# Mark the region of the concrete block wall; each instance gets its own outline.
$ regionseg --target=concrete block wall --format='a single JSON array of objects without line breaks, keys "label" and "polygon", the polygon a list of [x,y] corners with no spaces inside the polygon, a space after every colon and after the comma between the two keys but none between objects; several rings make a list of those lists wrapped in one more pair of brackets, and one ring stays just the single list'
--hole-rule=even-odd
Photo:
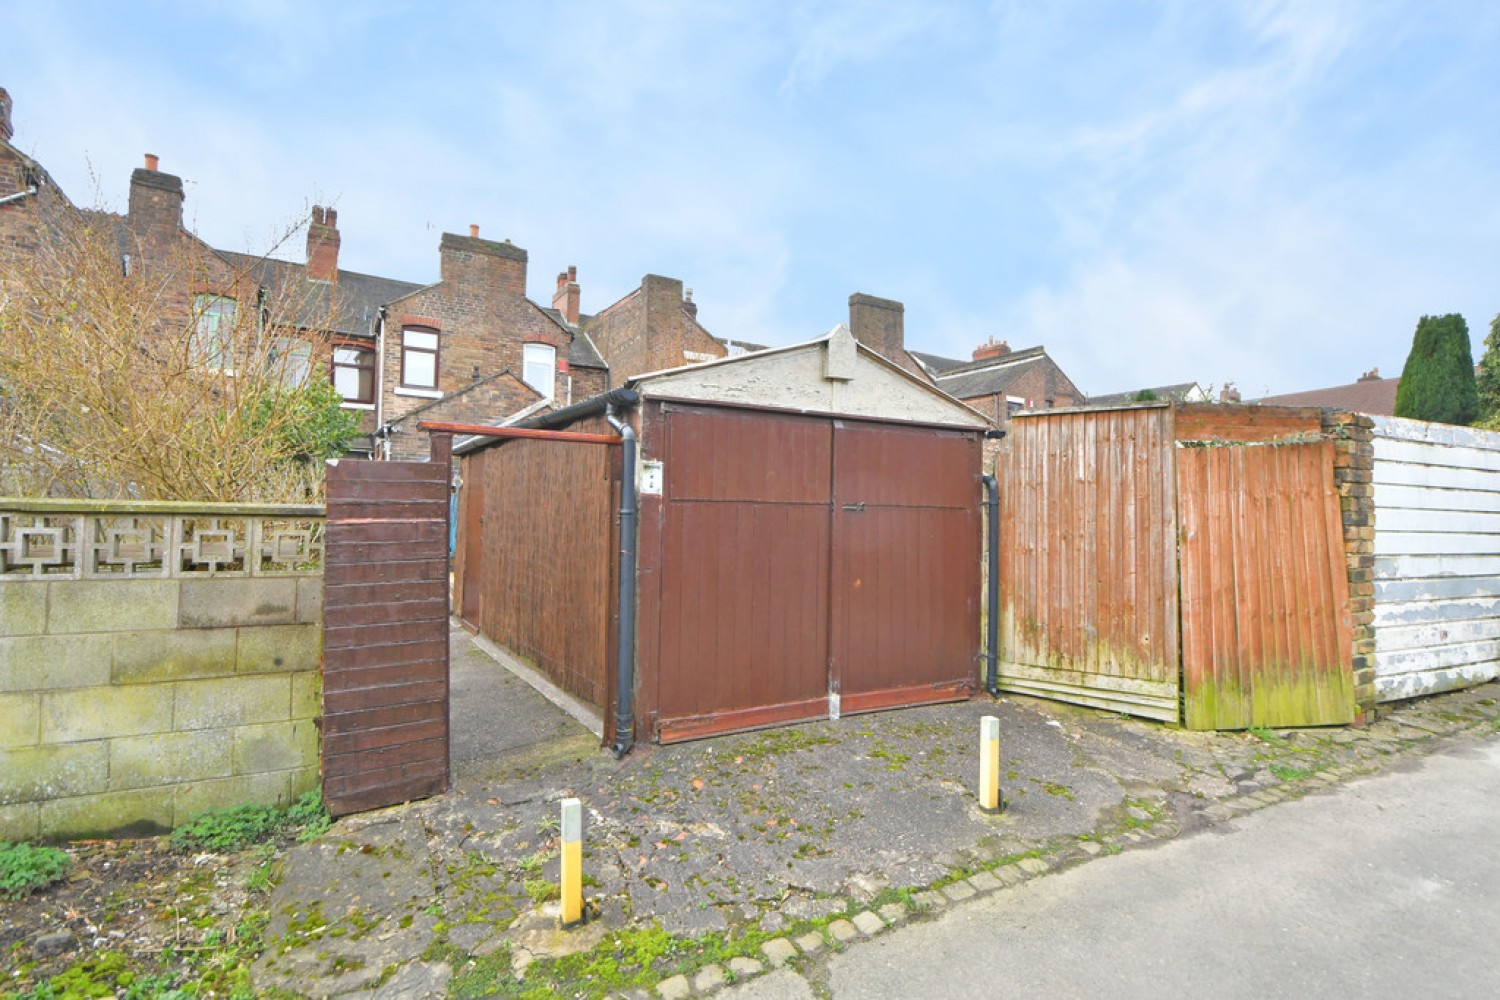
[{"label": "concrete block wall", "polygon": [[284,575],[92,579],[69,576],[0,576],[0,840],[16,841],[164,832],[204,809],[250,803],[286,805],[318,784],[321,699],[322,580],[320,563],[309,572]]}]

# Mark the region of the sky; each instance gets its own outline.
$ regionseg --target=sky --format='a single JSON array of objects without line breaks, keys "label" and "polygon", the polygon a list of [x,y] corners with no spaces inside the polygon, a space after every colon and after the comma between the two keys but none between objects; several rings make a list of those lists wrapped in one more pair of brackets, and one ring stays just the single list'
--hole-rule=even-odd
[{"label": "sky", "polygon": [[0,83],[13,97],[14,144],[40,161],[75,203],[123,209],[130,173],[149,151],[186,183],[188,224],[215,247],[301,258],[302,234],[283,240],[316,203],[338,208],[342,268],[412,281],[436,281],[442,231],[509,239],[529,252],[529,295],[548,305],[558,271],[577,265],[584,313],[602,310],[655,272],[692,287],[702,324],[719,336],[777,346],[813,339],[847,318],[847,297],[856,290],[904,302],[908,348],[962,359],[990,337],[1020,348],[1041,344],[1086,394],[1196,381],[1212,391],[1234,382],[1246,399],[1350,382],[1369,369],[1399,375],[1419,316],[1461,312],[1478,355],[1500,298],[1500,5],[1485,2],[1040,0],[1036,2],[611,0],[545,3],[264,0],[1,3]]}]

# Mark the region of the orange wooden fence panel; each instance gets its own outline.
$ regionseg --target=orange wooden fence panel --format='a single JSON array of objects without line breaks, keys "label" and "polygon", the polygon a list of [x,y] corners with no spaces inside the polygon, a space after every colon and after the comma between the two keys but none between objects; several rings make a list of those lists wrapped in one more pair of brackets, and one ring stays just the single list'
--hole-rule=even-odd
[{"label": "orange wooden fence panel", "polygon": [[1177,454],[1181,530],[1182,658],[1185,724],[1197,730],[1349,723],[1354,716],[1351,627],[1339,505],[1332,477],[1333,444],[1322,443],[1182,448]]}]

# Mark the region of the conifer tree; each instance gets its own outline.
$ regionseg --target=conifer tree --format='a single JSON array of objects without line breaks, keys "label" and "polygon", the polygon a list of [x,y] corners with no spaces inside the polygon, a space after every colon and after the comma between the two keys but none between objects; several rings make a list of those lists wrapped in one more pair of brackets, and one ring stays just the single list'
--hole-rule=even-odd
[{"label": "conifer tree", "polygon": [[1479,422],[1492,428],[1500,429],[1500,314],[1490,324],[1490,331],[1484,342],[1485,349],[1480,359],[1476,379],[1479,413]]},{"label": "conifer tree", "polygon": [[1460,314],[1448,314],[1443,316],[1422,316],[1417,326],[1413,343],[1399,382],[1395,407],[1395,416],[1461,425],[1471,424],[1478,415],[1478,401],[1468,327]]}]

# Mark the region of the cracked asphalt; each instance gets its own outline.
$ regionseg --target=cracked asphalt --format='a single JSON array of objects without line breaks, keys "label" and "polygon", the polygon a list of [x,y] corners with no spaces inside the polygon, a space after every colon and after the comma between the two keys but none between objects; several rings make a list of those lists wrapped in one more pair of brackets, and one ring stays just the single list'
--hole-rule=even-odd
[{"label": "cracked asphalt", "polygon": [[[614,929],[657,925],[677,936],[756,930],[770,934],[867,903],[880,904],[893,888],[919,890],[1032,856],[1058,867],[1207,829],[1247,810],[1311,793],[1471,734],[1493,735],[1500,712],[1497,683],[1392,707],[1365,728],[1244,733],[1192,733],[1104,712],[1012,696],[845,718],[671,746],[641,748],[620,762],[599,748],[597,738],[526,687],[503,680],[471,691],[500,690],[507,704],[455,710],[532,734],[486,753],[471,731],[452,791],[433,799],[343,819],[319,841],[291,850],[273,898],[267,950],[256,967],[257,984],[314,996],[442,996],[449,976],[472,960],[509,947],[514,965],[588,945]],[[558,802],[575,795],[585,804],[585,885],[598,913],[584,933],[560,934],[540,897],[558,877]],[[980,718],[1001,719],[1003,814],[988,816],[975,807]],[[456,672],[503,670],[460,631],[454,638],[455,690],[467,683]]]}]

